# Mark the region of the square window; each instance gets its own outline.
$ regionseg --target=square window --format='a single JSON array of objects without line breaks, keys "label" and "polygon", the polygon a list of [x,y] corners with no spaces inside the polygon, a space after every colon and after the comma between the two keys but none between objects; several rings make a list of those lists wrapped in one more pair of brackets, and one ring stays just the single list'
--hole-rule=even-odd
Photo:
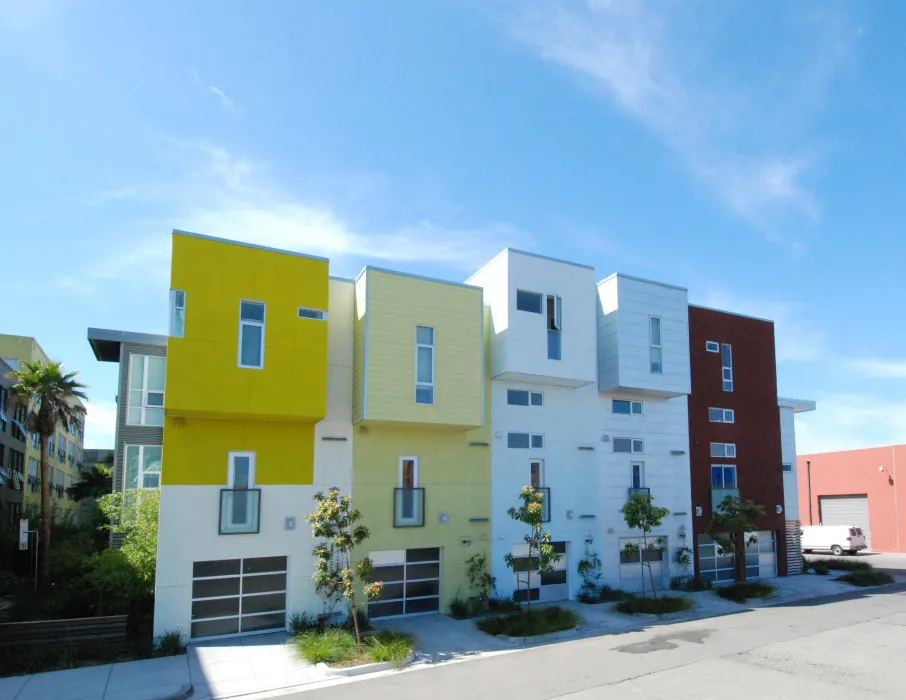
[{"label": "square window", "polygon": [[631,453],[632,449],[632,440],[629,438],[613,438],[613,453]]},{"label": "square window", "polygon": [[782,467],[782,471],[785,472],[790,473],[794,470],[792,464],[783,464]]},{"label": "square window", "polygon": [[614,399],[612,403],[612,411],[614,414],[631,415],[631,402],[624,400],[618,400]]},{"label": "square window", "polygon": [[516,306],[517,310],[540,314],[542,313],[542,294],[521,290],[517,290],[516,295]]},{"label": "square window", "polygon": [[429,327],[416,326],[416,342],[421,345],[433,345],[434,339],[434,328]]},{"label": "square window", "polygon": [[421,404],[430,405],[434,403],[434,390],[433,386],[416,386],[416,403]]},{"label": "square window", "polygon": [[540,392],[530,392],[531,406],[543,406],[543,394]]},{"label": "square window", "polygon": [[642,415],[642,402],[634,401],[631,404],[631,413],[634,415]]},{"label": "square window", "polygon": [[542,449],[544,446],[544,436],[539,434],[531,434],[531,448],[536,449]]},{"label": "square window", "polygon": [[643,440],[637,439],[632,439],[632,452],[637,453],[644,452],[644,445]]}]

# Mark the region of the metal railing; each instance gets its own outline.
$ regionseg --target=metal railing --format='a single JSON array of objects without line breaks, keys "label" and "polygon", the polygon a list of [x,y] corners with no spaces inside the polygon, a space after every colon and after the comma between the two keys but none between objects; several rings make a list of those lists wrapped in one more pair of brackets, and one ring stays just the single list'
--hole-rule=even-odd
[{"label": "metal railing", "polygon": [[424,507],[425,499],[425,488],[394,488],[394,521],[394,527],[424,527],[425,519]]},{"label": "metal railing", "polygon": [[646,487],[630,487],[628,490],[628,494],[631,499],[631,495],[637,494],[641,495],[650,496],[650,488]]},{"label": "metal railing", "polygon": [[218,528],[221,535],[236,534],[254,534],[260,531],[260,511],[261,489],[221,489],[220,496],[219,524]]}]

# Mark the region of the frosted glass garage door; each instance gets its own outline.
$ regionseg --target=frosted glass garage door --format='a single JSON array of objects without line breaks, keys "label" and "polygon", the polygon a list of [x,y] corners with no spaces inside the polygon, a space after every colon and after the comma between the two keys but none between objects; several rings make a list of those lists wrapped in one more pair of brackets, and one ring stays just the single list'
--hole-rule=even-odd
[{"label": "frosted glass garage door", "polygon": [[440,612],[439,586],[440,582],[441,552],[440,548],[418,548],[403,550],[387,550],[370,552],[369,557],[374,565],[372,580],[383,582],[381,600],[368,603],[368,613],[370,618],[390,617]]}]

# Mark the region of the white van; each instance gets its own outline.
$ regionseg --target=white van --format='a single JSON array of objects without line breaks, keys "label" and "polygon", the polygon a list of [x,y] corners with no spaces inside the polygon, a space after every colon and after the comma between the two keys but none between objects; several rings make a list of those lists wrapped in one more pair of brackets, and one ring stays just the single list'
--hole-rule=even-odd
[{"label": "white van", "polygon": [[845,552],[852,555],[859,551],[867,548],[865,536],[860,528],[856,526],[830,525],[826,526],[802,526],[801,547],[803,552],[809,553],[815,550],[825,550],[830,551],[836,556],[841,556]]}]

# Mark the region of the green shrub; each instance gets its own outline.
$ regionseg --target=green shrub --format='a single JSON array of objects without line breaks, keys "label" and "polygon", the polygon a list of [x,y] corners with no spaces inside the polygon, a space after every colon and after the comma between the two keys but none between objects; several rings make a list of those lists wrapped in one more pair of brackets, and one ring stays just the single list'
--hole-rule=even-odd
[{"label": "green shrub", "polygon": [[826,562],[821,561],[817,561],[813,563],[813,569],[816,574],[824,576],[828,574],[830,569]]},{"label": "green shrub", "polygon": [[776,589],[773,585],[763,582],[756,581],[752,582],[747,581],[745,582],[737,582],[730,585],[721,586],[716,589],[717,594],[721,597],[739,603],[745,603],[747,599],[752,598],[768,599],[773,595]]},{"label": "green shrub", "polygon": [[829,570],[852,571],[873,571],[873,565],[869,562],[861,559],[853,558],[824,558],[816,559],[811,562],[812,566],[825,565]]},{"label": "green shrub", "polygon": [[685,589],[686,576],[675,576],[671,578],[670,585],[670,589],[675,591]]},{"label": "green shrub", "polygon": [[186,648],[185,637],[180,630],[166,632],[155,639],[155,650],[159,656],[175,656],[184,653]]},{"label": "green shrub", "polygon": [[520,608],[519,604],[511,598],[508,598],[500,596],[493,596],[488,601],[488,607],[491,612],[500,613],[505,613],[518,611]]},{"label": "green shrub", "polygon": [[309,663],[344,664],[348,665],[383,662],[390,662],[396,668],[401,668],[413,647],[413,639],[392,630],[385,630],[365,639],[362,656],[358,652],[354,634],[345,630],[336,628],[327,628],[321,632],[313,631],[304,632],[293,640],[298,651]]},{"label": "green shrub", "polygon": [[698,574],[695,575],[687,581],[685,590],[689,592],[699,592],[713,589],[712,582],[703,578]]},{"label": "green shrub", "polygon": [[587,604],[596,604],[600,602],[600,587],[593,584],[584,584],[580,589],[577,595],[577,600],[582,603]]},{"label": "green shrub", "polygon": [[464,619],[470,617],[471,612],[471,608],[469,601],[457,595],[451,602],[449,607],[451,616],[457,619]]},{"label": "green shrub", "polygon": [[876,571],[855,571],[836,578],[835,580],[845,582],[855,586],[864,587],[885,585],[893,583],[894,579],[887,573]]},{"label": "green shrub", "polygon": [[630,595],[620,589],[614,588],[605,584],[601,586],[599,594],[599,600],[602,602],[607,602],[620,601],[626,599]]},{"label": "green shrub", "polygon": [[477,623],[479,629],[491,635],[504,635],[514,637],[529,637],[571,629],[577,626],[581,618],[577,613],[571,610],[557,606],[538,608],[522,611],[508,615],[493,617],[482,620]]},{"label": "green shrub", "polygon": [[389,662],[396,669],[401,669],[413,648],[413,641],[411,637],[391,630],[384,630],[365,640],[367,654],[374,663]]},{"label": "green shrub", "polygon": [[801,572],[806,574],[810,570],[811,564],[807,558],[803,555],[801,558]]},{"label": "green shrub", "polygon": [[305,612],[293,613],[288,620],[289,631],[292,636],[299,636],[307,632],[322,630],[326,625],[325,620],[316,617]]},{"label": "green shrub", "polygon": [[630,614],[637,613],[658,615],[681,612],[691,609],[693,605],[692,601],[684,597],[663,596],[657,599],[653,598],[629,597],[617,603],[615,607],[619,612]]},{"label": "green shrub", "polygon": [[[372,630],[373,628],[369,620],[368,615],[366,610],[355,608],[355,614],[358,619],[359,629],[363,632]],[[355,630],[355,623],[351,612],[348,612],[345,620],[340,626],[341,628],[354,634]]]}]

